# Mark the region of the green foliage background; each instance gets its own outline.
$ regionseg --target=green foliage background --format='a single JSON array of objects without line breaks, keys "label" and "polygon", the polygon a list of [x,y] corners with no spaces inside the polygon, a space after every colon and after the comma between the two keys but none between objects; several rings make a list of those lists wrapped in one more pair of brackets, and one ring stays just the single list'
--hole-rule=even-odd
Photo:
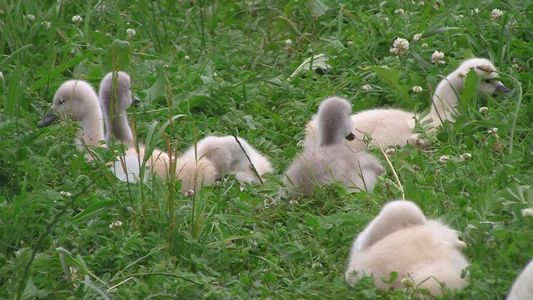
[{"label": "green foliage background", "polygon": [[[430,218],[439,218],[461,231],[468,248],[463,252],[471,260],[469,287],[446,299],[503,299],[518,272],[533,255],[533,219],[522,217],[522,210],[533,207],[532,170],[531,96],[533,40],[532,1],[344,1],[336,0],[164,1],[88,1],[0,0],[0,254],[0,294],[2,298],[105,299],[235,299],[239,298],[286,299],[411,299],[416,291],[378,291],[367,277],[352,288],[346,285],[343,274],[351,242],[387,201],[402,198],[390,168],[373,193],[349,193],[340,185],[331,185],[310,199],[299,199],[297,205],[279,199],[280,174],[300,151],[305,127],[321,101],[332,94],[350,99],[354,112],[376,107],[397,107],[420,112],[428,111],[434,86],[465,58],[489,57],[501,71],[504,83],[513,90],[510,96],[484,100],[472,95],[461,101],[458,120],[440,129],[429,151],[406,147],[389,157],[408,199],[415,201]],[[179,153],[204,136],[238,134],[271,158],[276,171],[263,186],[240,185],[231,177],[188,198],[179,192],[179,183],[155,177],[145,183],[127,184],[115,180],[104,165],[114,154],[105,148],[91,151],[97,159],[89,163],[74,144],[77,124],[65,121],[41,130],[36,125],[49,108],[55,91],[63,81],[74,78],[87,80],[97,87],[104,74],[117,68],[131,73],[134,92],[143,99],[141,107],[129,109],[140,141]],[[320,53],[327,54],[330,69],[323,73],[305,69],[289,78],[305,59]],[[398,57],[388,52],[396,36],[410,40],[410,52]],[[445,65],[431,65],[431,55],[436,49],[445,53]],[[491,20],[491,11],[497,7],[504,13],[497,21]],[[423,93],[412,93],[412,86],[424,87]],[[123,221],[122,227],[110,229],[113,221]],[[441,155],[451,156],[446,164],[438,162]],[[412,42],[416,33],[425,33],[419,42]],[[374,87],[370,92],[361,89],[366,83]],[[471,160],[460,159],[463,153],[471,153]],[[477,111],[482,105],[490,109],[484,114]],[[74,15],[80,15],[84,21],[73,22]],[[497,134],[488,134],[490,128],[498,128]],[[385,163],[384,157],[374,149],[374,153]],[[128,37],[128,27],[137,33]]]}]

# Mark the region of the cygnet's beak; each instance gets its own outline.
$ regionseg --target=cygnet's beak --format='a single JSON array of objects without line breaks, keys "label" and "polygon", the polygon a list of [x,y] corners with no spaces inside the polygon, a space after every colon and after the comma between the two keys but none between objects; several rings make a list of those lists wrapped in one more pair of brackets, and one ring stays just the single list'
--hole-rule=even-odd
[{"label": "cygnet's beak", "polygon": [[54,122],[54,121],[59,117],[55,114],[53,109],[51,109],[43,118],[38,124],[39,129],[40,128],[48,126]]},{"label": "cygnet's beak", "polygon": [[497,86],[495,91],[502,94],[508,94],[510,93],[510,89],[508,89],[505,85],[501,84],[500,84]]},{"label": "cygnet's beak", "polygon": [[345,137],[347,140],[351,141],[355,139],[355,136],[351,131],[349,135]]},{"label": "cygnet's beak", "polygon": [[133,106],[138,107],[140,105],[141,101],[141,99],[134,95],[133,100]]}]

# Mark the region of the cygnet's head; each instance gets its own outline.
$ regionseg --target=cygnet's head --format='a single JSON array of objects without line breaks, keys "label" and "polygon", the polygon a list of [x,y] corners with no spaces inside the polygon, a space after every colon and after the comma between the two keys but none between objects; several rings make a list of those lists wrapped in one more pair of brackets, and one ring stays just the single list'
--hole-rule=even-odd
[{"label": "cygnet's head", "polygon": [[460,239],[458,231],[455,230],[437,220],[429,220],[426,225],[431,228],[435,232],[435,236],[436,236],[447,242],[455,248],[460,250],[466,247],[468,245]]},{"label": "cygnet's head", "polygon": [[318,108],[318,112],[317,119],[319,135],[319,146],[340,145],[344,144],[344,139],[350,140],[354,140],[355,136],[352,132],[353,124],[351,117],[351,105],[347,100],[337,97],[332,97],[323,101]]},{"label": "cygnet's head", "polygon": [[504,94],[510,93],[510,91],[501,81],[497,80],[498,76],[497,70],[495,66],[488,60],[483,58],[472,58],[464,61],[454,73],[459,76],[463,76],[471,70],[474,70],[479,77],[481,77],[481,81],[478,87],[478,92],[479,96],[483,98],[487,95],[490,95],[494,97],[499,93]]},{"label": "cygnet's head", "polygon": [[383,206],[379,214],[367,227],[356,240],[356,246],[359,251],[361,251],[371,246],[380,240],[394,232],[411,226],[422,225],[426,223],[426,218],[421,210],[414,202],[403,200],[398,200],[396,201],[392,201]]},{"label": "cygnet's head", "polygon": [[88,82],[80,80],[69,80],[61,85],[55,93],[52,106],[50,110],[38,124],[38,127],[44,127],[50,125],[57,119],[60,114],[71,120],[76,121],[85,121],[95,117],[101,117],[101,113],[98,101],[98,97],[94,89]]},{"label": "cygnet's head", "polygon": [[118,111],[124,111],[132,105],[132,104],[136,105],[141,102],[138,98],[133,95],[131,86],[130,77],[127,73],[120,71],[116,72],[110,72],[102,79],[99,92],[100,96],[100,100],[103,108],[107,110],[111,108],[111,103],[112,99],[117,99]]}]

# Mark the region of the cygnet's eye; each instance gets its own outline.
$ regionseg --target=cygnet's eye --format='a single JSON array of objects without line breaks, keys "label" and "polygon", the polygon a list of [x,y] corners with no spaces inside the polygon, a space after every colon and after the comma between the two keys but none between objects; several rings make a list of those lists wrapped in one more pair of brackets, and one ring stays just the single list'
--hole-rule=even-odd
[{"label": "cygnet's eye", "polygon": [[486,83],[491,83],[492,81],[492,79],[484,79],[483,81]]},{"label": "cygnet's eye", "polygon": [[60,98],[59,100],[60,104],[65,104],[65,102],[63,98]]}]

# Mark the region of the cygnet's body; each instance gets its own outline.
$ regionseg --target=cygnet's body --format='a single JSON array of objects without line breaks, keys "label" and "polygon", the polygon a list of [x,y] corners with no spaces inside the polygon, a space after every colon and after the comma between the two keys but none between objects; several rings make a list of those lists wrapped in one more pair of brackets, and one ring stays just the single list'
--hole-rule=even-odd
[{"label": "cygnet's body", "polygon": [[353,152],[344,145],[344,139],[353,139],[351,114],[351,107],[348,101],[337,97],[332,97],[323,101],[319,107],[317,118],[319,147],[306,149],[292,164],[287,170],[283,179],[286,186],[301,194],[312,194],[316,185],[325,185],[338,180],[343,182],[346,187],[358,190],[365,190],[372,191],[377,180],[376,175],[383,174],[383,168],[375,157],[365,152]]},{"label": "cygnet's body", "polygon": [[533,299],[533,260],[531,260],[524,268],[520,274],[515,280],[508,295],[506,299],[509,300],[526,300]]},{"label": "cygnet's body", "polygon": [[[460,251],[467,245],[459,239],[456,231],[436,220],[427,220],[421,210],[413,202],[401,200],[391,202],[384,206],[379,214],[353,242],[345,277],[347,282],[351,285],[360,277],[364,275],[373,276],[377,287],[387,289],[392,286],[396,291],[405,288],[401,282],[403,278],[411,279],[419,288],[426,289],[434,296],[443,296],[443,287],[452,290],[463,288],[469,284],[461,275],[463,270],[470,264]],[[381,278],[389,279],[392,271],[398,272],[398,278],[390,284],[382,282]]]},{"label": "cygnet's body", "polygon": [[217,171],[219,178],[227,174],[235,174],[237,180],[241,182],[255,183],[260,181],[250,168],[250,163],[245,154],[247,154],[260,176],[266,173],[273,171],[271,164],[268,159],[251,146],[246,140],[238,137],[239,143],[235,140],[235,137],[231,136],[218,137],[216,136],[208,136],[198,142],[195,149],[194,147],[189,148],[180,158],[182,160],[194,160],[195,157],[207,159],[211,161]]},{"label": "cygnet's body", "polygon": [[55,93],[52,106],[50,110],[38,124],[39,127],[43,127],[48,126],[54,122],[60,115],[73,121],[79,122],[81,128],[78,135],[77,144],[81,146],[83,144],[90,146],[100,146],[100,142],[104,139],[104,129],[102,119],[102,113],[95,90],[88,82],[81,80],[69,80],[62,84]]},{"label": "cygnet's body", "polygon": [[[482,79],[478,86],[478,94],[483,97],[487,94],[501,93],[506,94],[510,91],[497,79],[498,75],[495,67],[488,59],[474,58],[465,61],[454,71],[438,84],[433,97],[433,103],[429,114],[422,118],[402,109],[371,109],[352,115],[353,128],[356,139],[346,142],[354,151],[363,150],[367,145],[363,139],[365,134],[371,135],[372,139],[371,144],[384,147],[409,144],[414,145],[422,142],[418,140],[418,134],[413,132],[415,125],[415,118],[420,119],[422,124],[429,120],[430,130],[441,125],[444,120],[454,122],[454,117],[457,113],[458,98],[464,89],[465,76],[472,68]],[[318,143],[317,123],[316,118],[308,122],[304,148],[317,147]]]}]

